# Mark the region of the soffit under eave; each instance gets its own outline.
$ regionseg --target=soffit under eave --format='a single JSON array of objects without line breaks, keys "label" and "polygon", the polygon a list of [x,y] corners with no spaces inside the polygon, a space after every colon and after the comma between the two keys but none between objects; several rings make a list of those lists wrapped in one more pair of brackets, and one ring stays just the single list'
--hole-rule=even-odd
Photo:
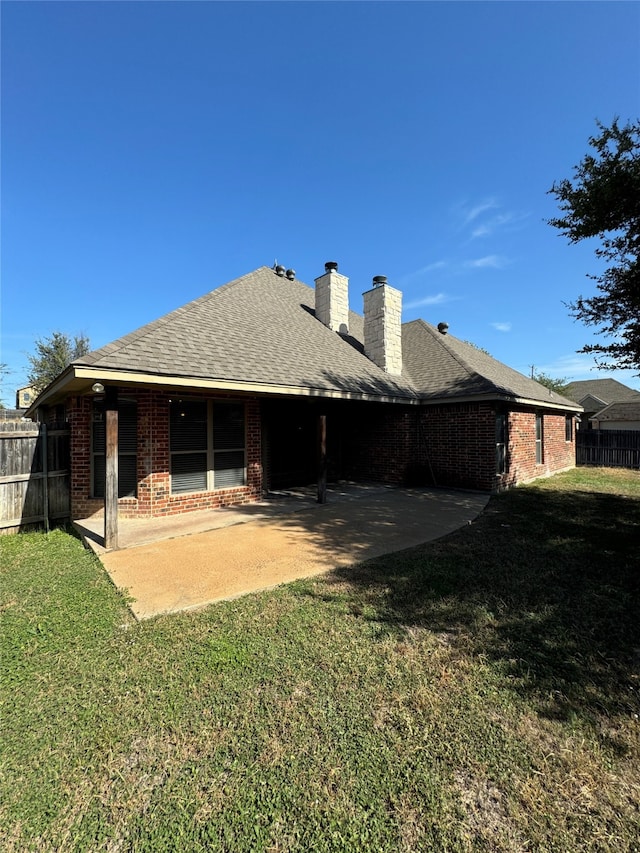
[{"label": "soffit under eave", "polygon": [[563,403],[492,394],[476,394],[476,395],[429,397],[430,398],[420,397],[420,407],[476,402],[499,403],[514,406],[526,406],[527,408],[550,409],[555,411],[574,412],[578,414],[584,411],[580,405],[573,403]]}]

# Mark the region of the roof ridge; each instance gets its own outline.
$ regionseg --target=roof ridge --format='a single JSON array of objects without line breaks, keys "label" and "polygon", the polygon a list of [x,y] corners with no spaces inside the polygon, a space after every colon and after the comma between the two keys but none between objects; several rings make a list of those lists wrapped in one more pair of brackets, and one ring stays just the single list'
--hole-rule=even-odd
[{"label": "roof ridge", "polygon": [[[437,342],[444,347],[451,357],[467,372],[469,376],[475,375],[481,375],[478,370],[473,370],[466,361],[457,355],[448,344],[446,340],[447,334],[443,335],[439,331],[436,336],[436,328],[420,318],[426,329]],[[466,343],[460,339],[455,338],[462,343]],[[483,375],[482,379],[487,379]]]}]

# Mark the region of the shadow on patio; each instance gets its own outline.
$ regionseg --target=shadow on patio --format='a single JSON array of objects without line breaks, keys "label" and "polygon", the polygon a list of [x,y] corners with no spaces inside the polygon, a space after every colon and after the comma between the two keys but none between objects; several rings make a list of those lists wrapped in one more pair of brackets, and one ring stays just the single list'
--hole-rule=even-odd
[{"label": "shadow on patio", "polygon": [[[138,618],[199,607],[212,602],[307,577],[422,544],[445,535],[471,522],[486,507],[488,495],[431,489],[393,489],[381,486],[347,485],[333,492],[326,505],[315,504],[310,489],[284,494],[238,509],[208,511],[205,518],[162,519],[156,529],[150,521],[121,523],[122,550],[106,552],[91,539],[91,531],[86,537],[100,558],[118,589],[126,590],[132,599],[132,610]],[[82,524],[75,525],[83,537]]]}]

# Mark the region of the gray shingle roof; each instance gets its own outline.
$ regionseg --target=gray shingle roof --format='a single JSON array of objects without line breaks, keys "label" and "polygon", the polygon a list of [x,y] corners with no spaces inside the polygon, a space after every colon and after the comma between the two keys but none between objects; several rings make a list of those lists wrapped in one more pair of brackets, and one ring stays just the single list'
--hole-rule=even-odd
[{"label": "gray shingle roof", "polygon": [[[329,329],[315,318],[313,289],[299,281],[280,277],[267,267],[262,267],[187,304],[151,323],[83,357],[76,364],[162,375],[214,379],[302,388],[416,398],[410,382],[402,377],[391,377],[364,356],[359,340],[349,341]],[[354,329],[362,329],[362,319],[351,312],[350,323]]]},{"label": "gray shingle roof", "polygon": [[634,400],[640,398],[640,392],[634,390],[614,379],[607,378],[605,379],[600,379],[577,381],[570,383],[567,387],[566,392],[568,397],[579,402],[589,396],[602,400],[606,404],[619,401],[630,400]]},{"label": "gray shingle roof", "polygon": [[612,403],[596,413],[592,419],[599,421],[640,421],[640,394],[638,394],[638,401],[624,401]]},{"label": "gray shingle roof", "polygon": [[161,376],[241,382],[312,390],[320,394],[325,390],[409,399],[444,400],[473,396],[522,398],[576,409],[575,405],[469,344],[439,332],[421,319],[402,326],[403,354],[403,376],[390,377],[363,354],[363,316],[350,311],[349,335],[338,335],[316,319],[314,290],[301,282],[279,277],[269,267],[262,267],[195,300],[76,361],[76,365]]},{"label": "gray shingle roof", "polygon": [[504,396],[538,401],[544,403],[575,408],[575,404],[537,382],[512,369],[476,347],[448,334],[443,335],[433,326],[422,319],[403,324],[403,357],[408,371],[421,398],[426,399],[452,398],[471,395]]}]

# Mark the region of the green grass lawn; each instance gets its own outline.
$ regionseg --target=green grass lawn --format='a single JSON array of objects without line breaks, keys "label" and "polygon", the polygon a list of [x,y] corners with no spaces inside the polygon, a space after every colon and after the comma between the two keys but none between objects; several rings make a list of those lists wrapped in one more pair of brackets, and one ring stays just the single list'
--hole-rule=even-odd
[{"label": "green grass lawn", "polygon": [[0,807],[0,847],[5,851],[424,851],[640,851],[640,472],[583,468],[495,497],[477,522],[439,541],[346,570],[192,612],[136,623],[94,556],[67,532],[0,537],[2,576],[2,677]]}]

